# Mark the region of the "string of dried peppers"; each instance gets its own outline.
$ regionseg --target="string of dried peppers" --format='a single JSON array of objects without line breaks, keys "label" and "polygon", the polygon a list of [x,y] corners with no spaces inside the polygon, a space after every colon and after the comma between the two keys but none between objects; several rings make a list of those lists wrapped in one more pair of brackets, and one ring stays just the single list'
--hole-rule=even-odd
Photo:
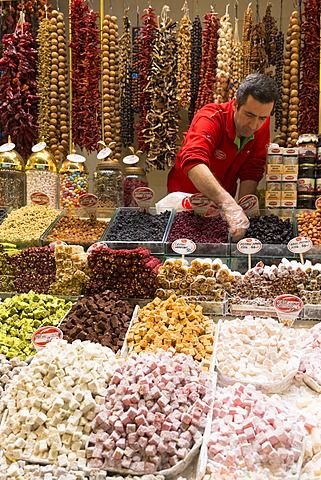
[{"label": "string of dried peppers", "polygon": [[212,11],[204,15],[204,23],[205,25],[202,34],[202,58],[200,76],[200,82],[196,106],[196,111],[206,104],[213,102],[217,63],[217,55],[218,33],[220,25],[219,16],[214,12]]},{"label": "string of dried peppers", "polygon": [[37,61],[37,52],[35,48],[35,43],[31,33],[30,24],[26,23],[18,24],[14,33],[3,36],[3,56],[0,60],[0,68],[3,73],[0,78],[0,122],[5,135],[10,135],[17,148],[23,157],[27,157],[30,153],[31,148],[37,137],[38,132],[37,121],[37,108],[38,104],[36,75]]},{"label": "string of dried peppers", "polygon": [[100,41],[99,30],[97,24],[98,14],[89,8],[85,0],[72,0],[71,5],[71,24],[72,38],[70,46],[72,50],[72,130],[73,140],[81,149],[85,149],[90,152],[96,149],[100,136],[101,125],[100,118],[100,111],[101,101],[99,89],[99,85],[101,73],[100,66]]},{"label": "string of dried peppers", "polygon": [[154,169],[163,170],[167,167],[171,167],[175,159],[178,142],[179,128],[178,104],[176,92],[177,56],[176,24],[172,19],[168,17],[168,7],[164,6],[162,11],[160,24],[155,33],[155,40],[151,56],[151,69],[148,84],[146,88],[146,92],[151,100],[150,105],[150,110],[146,116],[146,127],[144,133],[145,142],[148,143],[147,165],[149,169]]},{"label": "string of dried peppers", "polygon": [[316,133],[319,131],[318,125],[319,109],[319,80],[320,58],[320,0],[304,0],[304,20],[302,26],[302,31],[304,40],[302,52],[301,69],[301,75],[299,99],[299,133],[305,133],[309,132]]}]

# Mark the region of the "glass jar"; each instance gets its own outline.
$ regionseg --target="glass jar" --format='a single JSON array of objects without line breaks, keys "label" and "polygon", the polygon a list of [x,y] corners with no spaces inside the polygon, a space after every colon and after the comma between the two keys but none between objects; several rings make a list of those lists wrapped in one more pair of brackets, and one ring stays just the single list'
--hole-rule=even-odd
[{"label": "glass jar", "polygon": [[318,165],[316,169],[316,175],[315,173],[316,181],[315,189],[316,197],[317,197],[321,196],[321,165]]},{"label": "glass jar", "polygon": [[317,156],[317,147],[318,139],[317,135],[311,134],[301,134],[297,142],[299,150],[299,164],[301,163],[300,159],[303,159],[303,163],[315,164]]},{"label": "glass jar", "polygon": [[115,208],[121,207],[123,203],[123,176],[118,160],[105,159],[98,163],[94,175],[94,193],[98,198],[98,207]]},{"label": "glass jar", "polygon": [[31,195],[35,192],[41,192],[47,194],[50,201],[49,205],[54,208],[58,208],[58,190],[59,178],[57,168],[52,154],[43,146],[38,149],[38,148],[32,153],[27,162],[26,169],[26,175],[27,205],[32,204]]},{"label": "glass jar", "polygon": [[314,194],[304,194],[298,193],[297,200],[297,207],[299,208],[310,209],[314,209],[315,205],[315,199]]},{"label": "glass jar", "polygon": [[124,207],[137,207],[137,204],[132,195],[134,190],[139,187],[148,187],[148,183],[145,171],[143,167],[136,167],[133,166],[125,168],[125,176],[123,184],[124,200]]},{"label": "glass jar", "polygon": [[16,209],[25,205],[25,194],[26,182],[24,168],[24,163],[22,158],[18,152],[14,150],[15,145],[11,141],[9,137],[8,143],[0,146],[0,206],[8,206]]},{"label": "glass jar", "polygon": [[315,188],[315,170],[314,166],[310,166],[308,163],[308,165],[304,165],[300,166],[299,170],[298,179],[298,192],[306,193],[310,194],[314,194]]},{"label": "glass jar", "polygon": [[85,158],[80,155],[75,154],[71,154],[64,161],[59,171],[60,183],[60,208],[78,208],[80,196],[88,192],[89,178],[87,169],[85,163]]}]

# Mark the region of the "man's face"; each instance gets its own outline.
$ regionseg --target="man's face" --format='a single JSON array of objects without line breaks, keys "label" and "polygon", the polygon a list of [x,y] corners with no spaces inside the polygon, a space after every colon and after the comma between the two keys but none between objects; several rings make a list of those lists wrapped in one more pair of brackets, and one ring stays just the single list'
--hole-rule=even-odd
[{"label": "man's face", "polygon": [[274,102],[263,104],[254,99],[250,94],[247,99],[246,103],[239,107],[236,100],[235,106],[234,121],[235,122],[236,134],[239,137],[248,137],[254,134],[261,126],[264,122],[270,115],[273,108]]}]

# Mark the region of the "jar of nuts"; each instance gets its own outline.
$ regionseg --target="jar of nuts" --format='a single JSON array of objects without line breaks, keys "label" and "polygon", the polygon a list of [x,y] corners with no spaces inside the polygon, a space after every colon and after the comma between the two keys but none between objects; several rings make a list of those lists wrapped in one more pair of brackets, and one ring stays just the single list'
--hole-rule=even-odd
[{"label": "jar of nuts", "polygon": [[105,158],[97,164],[96,170],[94,174],[94,192],[98,199],[98,207],[115,208],[121,207],[123,203],[123,175],[118,160],[109,159]]},{"label": "jar of nuts", "polygon": [[14,150],[15,144],[11,142],[10,136],[9,135],[8,142],[0,146],[0,206],[9,206],[16,209],[25,205],[25,180],[24,163],[22,158],[17,151]]},{"label": "jar of nuts", "polygon": [[35,192],[41,192],[47,194],[50,201],[49,203],[51,207],[56,208],[58,207],[58,186],[59,178],[56,164],[55,164],[53,155],[46,148],[45,142],[41,142],[33,147],[33,152],[27,161],[26,170],[27,199],[27,205],[32,204],[31,195]]}]

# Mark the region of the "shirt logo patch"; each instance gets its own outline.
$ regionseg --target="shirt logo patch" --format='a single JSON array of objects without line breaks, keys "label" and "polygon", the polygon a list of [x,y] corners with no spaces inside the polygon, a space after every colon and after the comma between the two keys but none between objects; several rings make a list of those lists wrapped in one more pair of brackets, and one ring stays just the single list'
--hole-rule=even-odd
[{"label": "shirt logo patch", "polygon": [[226,159],[226,153],[220,150],[215,150],[214,154],[216,158],[223,160]]}]

